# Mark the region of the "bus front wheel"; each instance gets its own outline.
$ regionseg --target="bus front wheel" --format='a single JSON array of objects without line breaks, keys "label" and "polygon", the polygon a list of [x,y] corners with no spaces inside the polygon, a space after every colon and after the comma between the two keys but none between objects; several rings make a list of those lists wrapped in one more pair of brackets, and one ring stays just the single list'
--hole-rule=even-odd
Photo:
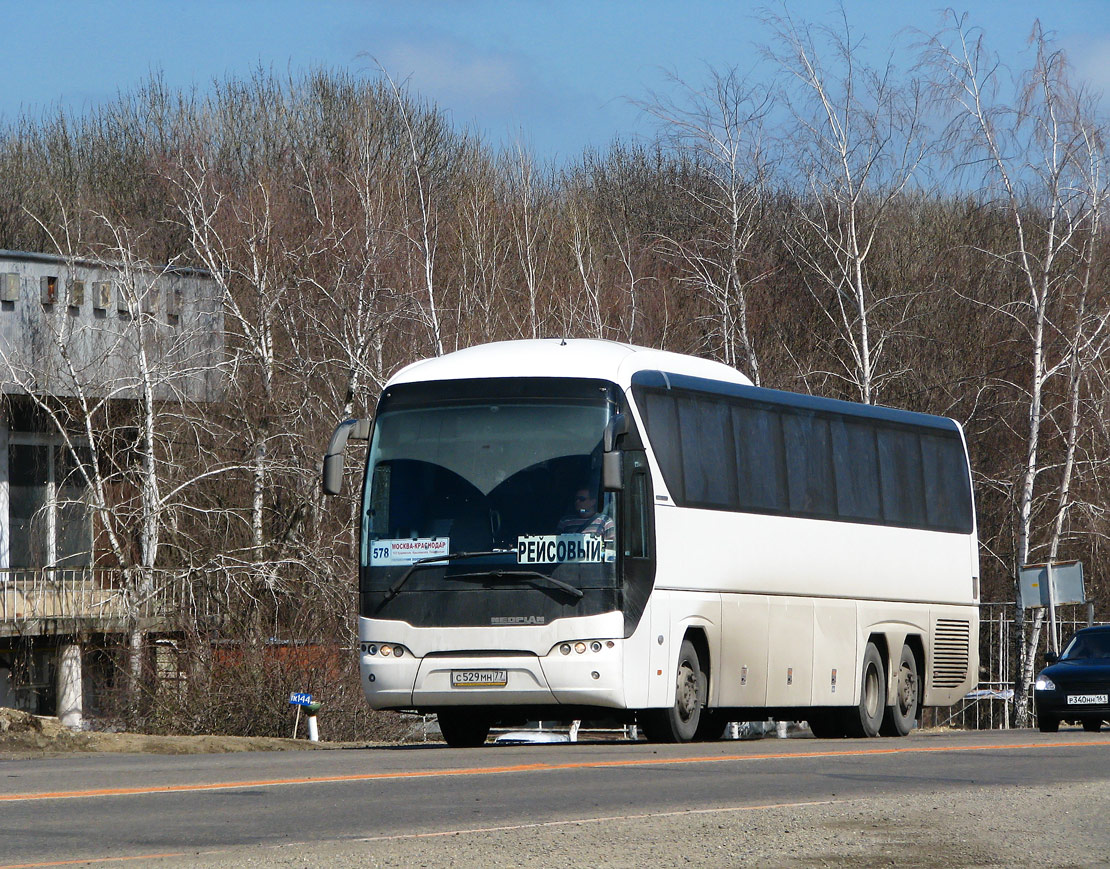
[{"label": "bus front wheel", "polygon": [[460,708],[440,711],[437,716],[439,726],[445,741],[449,747],[475,747],[485,744],[491,728],[491,722],[477,710],[464,707]]},{"label": "bus front wheel", "polygon": [[858,707],[849,709],[846,722],[847,735],[858,738],[873,737],[879,734],[886,708],[886,680],[882,659],[875,645],[869,642],[866,646],[861,673],[861,683],[860,702]]},{"label": "bus front wheel", "polygon": [[681,647],[676,677],[676,696],[674,705],[670,708],[644,710],[640,715],[640,723],[648,742],[683,743],[692,741],[697,737],[707,695],[707,679],[702,667],[698,653],[693,643],[688,639],[684,639]]}]

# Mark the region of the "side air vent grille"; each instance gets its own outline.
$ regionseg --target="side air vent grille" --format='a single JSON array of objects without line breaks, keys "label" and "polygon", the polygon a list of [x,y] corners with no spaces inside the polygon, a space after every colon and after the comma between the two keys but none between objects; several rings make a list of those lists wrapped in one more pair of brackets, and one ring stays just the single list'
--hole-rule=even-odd
[{"label": "side air vent grille", "polygon": [[938,619],[935,628],[933,651],[933,670],[932,683],[934,688],[950,688],[957,687],[966,680],[969,664],[970,640],[970,622],[962,620]]}]

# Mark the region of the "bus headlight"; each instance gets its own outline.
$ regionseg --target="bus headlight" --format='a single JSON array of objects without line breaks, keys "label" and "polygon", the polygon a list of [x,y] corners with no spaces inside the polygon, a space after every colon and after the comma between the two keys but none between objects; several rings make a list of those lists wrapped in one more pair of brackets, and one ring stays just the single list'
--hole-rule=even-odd
[{"label": "bus headlight", "polygon": [[[605,650],[611,650],[615,648],[616,644],[614,640],[583,640],[572,642],[564,642],[558,645],[558,652],[564,656],[569,656],[573,651],[579,655],[583,655],[588,651],[595,654],[600,653]],[[554,648],[551,653],[554,654]]]},{"label": "bus headlight", "polygon": [[363,653],[373,656],[391,657],[397,657],[399,658],[411,653],[406,648],[399,644],[391,643],[366,642],[361,644],[361,649]]}]

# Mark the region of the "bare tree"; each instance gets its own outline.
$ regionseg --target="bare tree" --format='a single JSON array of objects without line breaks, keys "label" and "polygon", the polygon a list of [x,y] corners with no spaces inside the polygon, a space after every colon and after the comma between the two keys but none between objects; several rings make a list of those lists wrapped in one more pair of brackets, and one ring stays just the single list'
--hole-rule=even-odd
[{"label": "bare tree", "polygon": [[528,318],[526,327],[520,331],[531,338],[540,338],[543,313],[540,308],[541,285],[547,270],[550,247],[543,243],[551,228],[552,209],[550,205],[550,179],[539,176],[533,158],[518,141],[510,161],[506,158],[502,168],[509,173],[510,213],[513,237],[528,303]]},{"label": "bare tree", "polygon": [[848,383],[862,402],[873,403],[886,380],[901,372],[884,368],[882,357],[889,341],[896,337],[908,318],[912,288],[875,285],[870,263],[883,230],[887,213],[914,179],[927,149],[922,123],[922,96],[917,82],[899,83],[893,63],[875,69],[861,62],[860,49],[845,18],[839,32],[798,22],[788,12],[766,19],[775,31],[777,44],[770,54],[788,77],[785,100],[796,122],[783,139],[797,178],[805,184],[806,192],[795,199],[794,220],[787,228],[786,239],[826,320],[838,339],[831,349],[840,369],[827,373]]},{"label": "bare tree", "polygon": [[[1019,597],[1018,570],[1029,561],[1036,529],[1037,481],[1049,466],[1041,452],[1042,436],[1048,413],[1044,403],[1049,380],[1072,369],[1070,393],[1077,402],[1079,354],[1088,325],[1083,310],[1090,269],[1082,264],[1093,252],[1082,252],[1081,232],[1098,233],[1098,212],[1104,197],[1093,144],[1096,133],[1085,116],[1090,102],[1070,84],[1065,56],[1050,45],[1038,23],[1032,33],[1035,63],[1018,84],[1017,102],[1011,105],[999,97],[1002,70],[996,57],[987,50],[982,34],[954,15],[952,27],[930,43],[930,59],[938,74],[938,90],[953,113],[945,139],[959,166],[983,168],[983,197],[1011,219],[1016,236],[1016,249],[987,252],[1014,268],[1023,293],[989,311],[1019,327],[1028,342],[1029,383],[1015,386],[1023,397],[1026,411],[1023,461],[1015,492],[1016,536],[1013,568],[1016,601]],[[1040,624],[1039,614],[1033,630],[1026,633],[1024,613],[1018,601],[1014,610],[1019,663],[1014,696],[1016,723],[1023,727],[1027,719],[1027,700]],[[1072,412],[1055,515],[1047,547],[1052,556],[1058,551],[1060,525],[1067,508],[1078,420]],[[1071,351],[1055,352],[1056,310],[1072,305],[1077,280],[1081,291]]]},{"label": "bare tree", "polygon": [[768,167],[763,124],[773,104],[770,95],[745,80],[735,67],[723,72],[711,70],[706,86],[698,89],[672,75],[669,82],[681,96],[655,94],[642,106],[663,124],[663,136],[696,167],[684,179],[688,182],[680,193],[691,202],[690,211],[701,218],[692,237],[665,236],[664,242],[686,270],[685,282],[710,300],[714,312],[717,352],[725,363],[736,367],[743,361],[756,386],[761,382],[760,364],[749,321],[749,287],[767,276],[748,268],[749,251],[757,230],[760,211],[765,205]]},{"label": "bare tree", "polygon": [[436,115],[427,111],[415,116],[410,96],[379,66],[380,72],[392,92],[406,139],[409,160],[404,184],[413,186],[403,191],[403,201],[414,200],[415,216],[401,231],[419,257],[426,303],[422,308],[431,337],[435,355],[442,355],[444,351],[439,303],[437,297],[436,262],[441,222],[441,196],[446,179],[444,166],[436,164],[444,159],[444,132]]}]

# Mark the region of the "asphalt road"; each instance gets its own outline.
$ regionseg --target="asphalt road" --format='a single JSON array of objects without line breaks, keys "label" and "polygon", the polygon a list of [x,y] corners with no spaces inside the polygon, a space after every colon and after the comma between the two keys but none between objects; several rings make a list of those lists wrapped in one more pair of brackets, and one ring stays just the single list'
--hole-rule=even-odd
[{"label": "asphalt road", "polygon": [[913,796],[946,802],[946,795],[999,794],[1032,786],[1081,788],[1085,794],[1110,795],[1110,733],[1092,734],[1066,729],[1057,735],[1031,732],[917,733],[900,740],[771,739],[676,746],[619,743],[527,746],[491,746],[467,750],[425,746],[304,752],[174,756],[90,755],[0,761],[0,868],[88,861],[188,865],[209,854],[214,865],[227,862],[218,855],[253,855],[250,865],[274,865],[283,845],[308,858],[300,865],[329,865],[310,856],[338,842],[403,839],[422,835],[620,819],[734,812],[754,807],[824,806],[826,815],[859,801],[880,799],[891,805]]}]

